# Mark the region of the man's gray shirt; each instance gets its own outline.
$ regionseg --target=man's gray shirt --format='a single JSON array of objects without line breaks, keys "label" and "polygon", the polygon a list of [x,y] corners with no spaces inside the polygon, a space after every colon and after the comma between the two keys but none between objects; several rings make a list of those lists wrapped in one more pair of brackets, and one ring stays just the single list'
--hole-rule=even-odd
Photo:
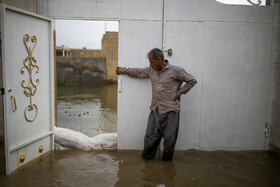
[{"label": "man's gray shirt", "polygon": [[[175,96],[185,94],[197,83],[196,79],[190,74],[186,72],[183,68],[176,66],[167,63],[166,67],[162,71],[160,74],[156,70],[151,67],[141,68],[125,68],[119,67],[119,74],[126,74],[131,77],[140,78],[150,78],[152,85],[152,99],[150,109],[154,111],[158,108],[159,113],[162,114],[171,111],[180,112],[180,101],[174,101]],[[183,82],[187,83],[182,87]]]}]

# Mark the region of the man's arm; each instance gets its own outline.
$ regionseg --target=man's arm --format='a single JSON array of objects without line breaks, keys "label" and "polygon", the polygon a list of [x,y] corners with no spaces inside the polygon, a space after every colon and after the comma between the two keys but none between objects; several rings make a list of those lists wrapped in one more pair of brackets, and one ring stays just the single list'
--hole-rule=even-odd
[{"label": "man's arm", "polygon": [[131,77],[138,78],[149,78],[150,67],[142,68],[129,68],[121,67],[117,67],[116,69],[116,73],[117,75],[126,74]]},{"label": "man's arm", "polygon": [[190,74],[186,72],[183,68],[179,68],[178,73],[178,79],[183,82],[187,82],[186,83],[183,87],[182,86],[179,90],[177,94],[174,99],[174,101],[179,100],[180,102],[180,97],[182,94],[186,94],[197,82],[195,78]]}]

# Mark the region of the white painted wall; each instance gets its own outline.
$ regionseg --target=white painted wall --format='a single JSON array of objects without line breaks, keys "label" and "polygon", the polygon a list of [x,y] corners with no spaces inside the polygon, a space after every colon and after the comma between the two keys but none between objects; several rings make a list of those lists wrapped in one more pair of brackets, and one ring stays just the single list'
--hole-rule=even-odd
[{"label": "white painted wall", "polygon": [[[157,0],[153,1],[123,0],[116,1],[110,0],[100,0],[92,1],[82,0],[78,1],[72,0],[48,0],[44,9],[45,14],[53,18],[69,19],[120,20],[119,49],[119,66],[134,67],[148,67],[148,61],[145,57],[147,52],[154,47],[165,47],[173,49],[173,56],[167,57],[172,64],[179,65],[183,67],[197,78],[198,84],[186,95],[182,97],[179,135],[176,149],[188,149],[192,148],[207,150],[221,149],[230,150],[255,149],[267,149],[267,141],[264,136],[264,127],[267,122],[271,105],[271,91],[272,64],[274,53],[275,36],[273,24],[273,11],[279,11],[278,4],[273,7],[265,7],[234,5],[225,5],[212,0]],[[151,97],[151,88],[149,80],[134,79],[123,75],[119,77],[118,112],[118,132],[119,138],[118,149],[143,149],[143,139],[146,127]],[[165,5],[165,13],[163,22],[163,5]]]}]

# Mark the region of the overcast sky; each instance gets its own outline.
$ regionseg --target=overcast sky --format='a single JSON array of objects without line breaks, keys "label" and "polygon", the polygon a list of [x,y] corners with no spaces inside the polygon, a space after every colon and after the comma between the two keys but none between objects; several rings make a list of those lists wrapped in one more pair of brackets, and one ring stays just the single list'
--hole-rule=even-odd
[{"label": "overcast sky", "polygon": [[114,31],[118,32],[118,21],[95,21],[75,20],[56,20],[56,46],[60,46],[64,45],[71,48],[83,49],[81,48],[85,47],[88,49],[101,49],[101,43],[103,35],[106,29],[106,31]]},{"label": "overcast sky", "polygon": [[[83,49],[81,48],[85,47],[88,49],[101,49],[101,41],[106,29],[106,31],[114,31],[118,32],[119,28],[118,21],[95,21],[75,20],[56,20],[56,46],[60,46],[64,45],[71,48]],[[217,1],[228,4],[239,4],[252,5],[246,0],[217,0]],[[251,0],[253,2],[257,4],[258,0]],[[265,0],[262,0],[262,5],[265,5]]]}]

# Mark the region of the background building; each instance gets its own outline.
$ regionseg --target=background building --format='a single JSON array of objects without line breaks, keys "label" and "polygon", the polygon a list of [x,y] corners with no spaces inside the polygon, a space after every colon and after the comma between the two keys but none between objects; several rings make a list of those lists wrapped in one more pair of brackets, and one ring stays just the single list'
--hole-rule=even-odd
[{"label": "background building", "polygon": [[106,32],[103,37],[102,42],[102,50],[82,49],[71,49],[65,46],[57,46],[56,49],[57,73],[57,80],[58,84],[78,84],[105,83],[115,83],[117,80],[117,76],[115,72],[118,62],[118,32]]}]

